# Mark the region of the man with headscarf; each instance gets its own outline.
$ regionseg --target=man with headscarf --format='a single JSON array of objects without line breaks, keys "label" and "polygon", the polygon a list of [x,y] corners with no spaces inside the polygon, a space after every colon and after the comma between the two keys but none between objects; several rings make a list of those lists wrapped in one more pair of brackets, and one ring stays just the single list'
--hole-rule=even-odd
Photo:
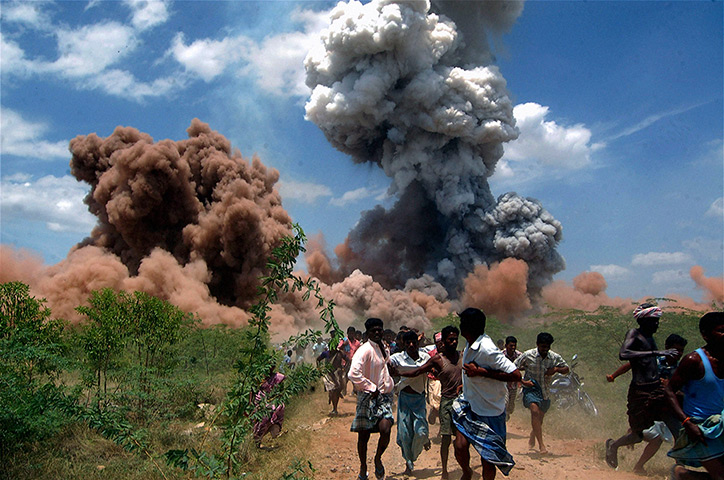
[{"label": "man with headscarf", "polygon": [[612,469],[618,466],[617,452],[619,447],[637,443],[643,441],[643,431],[652,426],[656,420],[664,421],[672,432],[677,431],[679,427],[675,418],[667,405],[657,363],[657,356],[674,356],[678,353],[676,349],[658,351],[653,335],[658,330],[659,320],[662,315],[662,309],[652,303],[643,303],[634,310],[633,315],[640,327],[628,330],[619,353],[619,358],[624,361],[629,361],[631,365],[632,377],[628,393],[627,412],[631,431],[616,440],[608,439],[605,446],[605,461]]}]

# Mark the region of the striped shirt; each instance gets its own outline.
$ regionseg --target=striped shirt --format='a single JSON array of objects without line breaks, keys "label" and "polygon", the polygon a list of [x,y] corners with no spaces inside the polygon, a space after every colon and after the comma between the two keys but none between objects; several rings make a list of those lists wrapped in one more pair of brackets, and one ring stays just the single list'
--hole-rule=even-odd
[{"label": "striped shirt", "polygon": [[549,388],[551,376],[546,376],[545,373],[550,367],[566,367],[568,366],[562,356],[550,350],[545,358],[541,357],[537,347],[526,351],[515,360],[515,364],[520,370],[524,370],[523,380],[535,380],[541,387],[544,400],[550,397]]}]

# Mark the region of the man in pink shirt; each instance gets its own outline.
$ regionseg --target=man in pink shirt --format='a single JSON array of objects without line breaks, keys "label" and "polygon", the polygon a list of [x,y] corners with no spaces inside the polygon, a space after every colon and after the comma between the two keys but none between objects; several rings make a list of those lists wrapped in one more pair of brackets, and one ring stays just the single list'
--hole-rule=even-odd
[{"label": "man in pink shirt", "polygon": [[360,346],[353,356],[348,376],[358,394],[356,414],[351,426],[351,431],[358,432],[357,450],[360,461],[358,480],[367,480],[367,447],[371,433],[379,433],[380,435],[374,460],[376,480],[381,480],[385,479],[385,470],[381,458],[389,443],[391,428],[394,422],[392,406],[394,382],[388,370],[387,363],[389,359],[389,352],[382,340],[383,329],[383,321],[378,318],[368,318],[365,324],[368,341]]},{"label": "man in pink shirt", "polygon": [[354,354],[361,344],[360,340],[357,336],[355,327],[351,326],[347,328],[347,336],[341,339],[336,349],[343,354],[344,364],[345,372],[344,370],[345,377],[343,394],[346,394],[347,384],[347,378]]}]

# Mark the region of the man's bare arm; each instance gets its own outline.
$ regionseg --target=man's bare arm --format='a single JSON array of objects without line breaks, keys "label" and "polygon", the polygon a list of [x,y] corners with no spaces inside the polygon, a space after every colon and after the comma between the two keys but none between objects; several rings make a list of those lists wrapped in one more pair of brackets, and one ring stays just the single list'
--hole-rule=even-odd
[{"label": "man's bare arm", "polygon": [[493,370],[480,367],[473,363],[463,364],[463,369],[466,375],[470,377],[479,376],[485,377],[506,382],[516,382],[521,381],[522,377],[520,371],[517,369],[509,373],[497,370]]}]

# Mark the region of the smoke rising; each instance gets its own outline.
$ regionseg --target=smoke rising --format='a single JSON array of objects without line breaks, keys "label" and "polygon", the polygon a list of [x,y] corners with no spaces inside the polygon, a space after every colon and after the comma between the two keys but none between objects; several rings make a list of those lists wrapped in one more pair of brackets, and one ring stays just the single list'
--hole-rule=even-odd
[{"label": "smoke rising", "polygon": [[337,251],[340,275],[345,276],[358,268],[387,288],[402,288],[407,280],[429,274],[455,293],[465,277],[479,265],[491,265],[511,257],[528,263],[528,291],[536,292],[552,279],[552,275],[564,268],[564,261],[555,249],[561,238],[562,226],[534,200],[507,193],[496,201],[487,182],[503,152],[503,143],[518,137],[505,80],[496,66],[489,64],[492,59],[487,38],[508,29],[523,9],[521,2],[435,2],[435,14],[427,1],[407,2],[373,1],[365,5],[355,0],[332,9],[329,28],[322,33],[320,45],[306,57],[307,85],[313,90],[306,107],[306,117],[317,125],[334,146],[357,161],[377,164],[391,179],[390,193],[398,200],[389,210],[379,206],[362,214],[360,221]]}]

